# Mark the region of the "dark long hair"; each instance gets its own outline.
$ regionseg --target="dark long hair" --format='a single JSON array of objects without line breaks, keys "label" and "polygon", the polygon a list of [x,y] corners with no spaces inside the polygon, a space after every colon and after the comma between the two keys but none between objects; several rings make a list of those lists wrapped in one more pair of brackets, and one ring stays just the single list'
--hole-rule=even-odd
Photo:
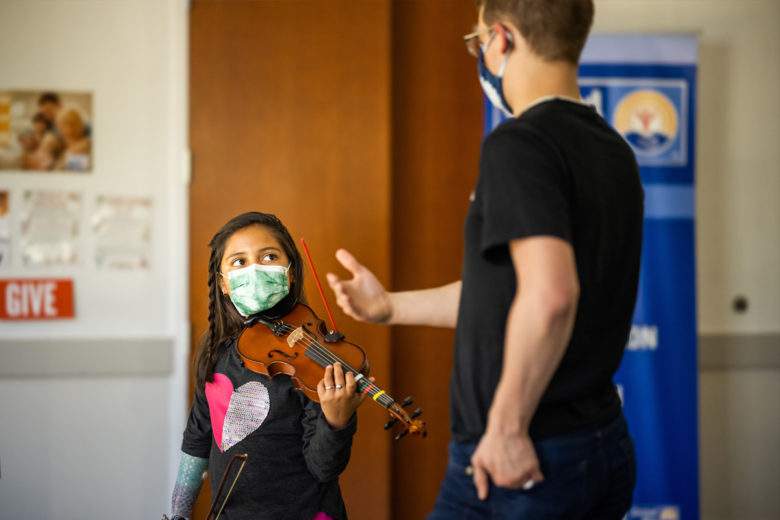
[{"label": "dark long hair", "polygon": [[212,381],[216,362],[227,347],[227,340],[233,337],[240,331],[245,319],[237,311],[227,295],[222,294],[219,282],[221,263],[227,241],[235,232],[250,226],[257,225],[263,226],[273,234],[290,260],[291,285],[289,294],[273,308],[267,311],[268,315],[285,314],[298,302],[303,302],[303,266],[300,254],[286,227],[275,215],[257,212],[248,212],[239,215],[227,222],[210,240],[209,245],[211,251],[208,269],[208,285],[209,299],[208,330],[202,337],[195,363],[197,377],[196,392],[202,392],[206,381]]}]

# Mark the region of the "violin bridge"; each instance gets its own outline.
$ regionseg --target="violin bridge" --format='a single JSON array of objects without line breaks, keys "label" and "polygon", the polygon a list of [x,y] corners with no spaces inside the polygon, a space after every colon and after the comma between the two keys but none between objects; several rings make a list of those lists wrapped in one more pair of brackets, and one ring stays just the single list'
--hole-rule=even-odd
[{"label": "violin bridge", "polygon": [[288,344],[290,348],[294,348],[296,343],[304,338],[304,332],[303,327],[298,327],[288,335],[287,340]]}]

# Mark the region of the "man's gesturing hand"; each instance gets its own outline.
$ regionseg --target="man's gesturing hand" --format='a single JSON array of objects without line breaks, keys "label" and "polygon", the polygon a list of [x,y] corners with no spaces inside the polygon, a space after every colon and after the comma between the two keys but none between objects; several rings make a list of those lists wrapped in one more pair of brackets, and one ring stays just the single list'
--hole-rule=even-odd
[{"label": "man's gesturing hand", "polygon": [[471,459],[471,467],[478,496],[481,500],[487,500],[490,480],[498,487],[521,489],[529,489],[534,485],[544,480],[533,444],[527,433],[503,433],[488,429],[481,439]]},{"label": "man's gesturing hand", "polygon": [[344,249],[339,249],[336,253],[336,259],[354,276],[349,280],[342,280],[332,273],[327,273],[327,280],[336,297],[336,302],[345,314],[359,321],[374,323],[387,323],[392,315],[392,304],[389,294],[371,271],[358,262],[354,256]]}]

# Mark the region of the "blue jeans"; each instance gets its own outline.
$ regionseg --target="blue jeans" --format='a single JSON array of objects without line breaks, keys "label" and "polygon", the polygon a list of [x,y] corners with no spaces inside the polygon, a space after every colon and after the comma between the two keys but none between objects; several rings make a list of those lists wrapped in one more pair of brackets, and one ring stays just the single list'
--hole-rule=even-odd
[{"label": "blue jeans", "polygon": [[478,499],[472,477],[466,475],[465,470],[476,447],[476,443],[450,442],[448,467],[433,511],[427,520],[526,519],[584,519],[593,520],[622,519],[630,508],[635,481],[635,462],[633,445],[623,415],[599,430],[548,438],[534,444],[545,480],[528,491],[500,488],[491,484],[488,499],[482,502]]}]

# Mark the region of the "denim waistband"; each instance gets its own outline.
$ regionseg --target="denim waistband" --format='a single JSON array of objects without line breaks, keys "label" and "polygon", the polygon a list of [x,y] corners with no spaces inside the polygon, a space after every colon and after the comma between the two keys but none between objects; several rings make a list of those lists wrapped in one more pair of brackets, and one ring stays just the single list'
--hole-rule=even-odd
[{"label": "denim waistband", "polygon": [[[622,412],[618,417],[602,427],[574,432],[554,437],[550,437],[534,442],[537,449],[544,451],[548,449],[577,447],[614,439],[627,435],[628,429],[624,416]],[[460,442],[451,440],[448,449],[451,461],[457,464],[467,466],[471,457],[477,445],[477,441]]]}]

